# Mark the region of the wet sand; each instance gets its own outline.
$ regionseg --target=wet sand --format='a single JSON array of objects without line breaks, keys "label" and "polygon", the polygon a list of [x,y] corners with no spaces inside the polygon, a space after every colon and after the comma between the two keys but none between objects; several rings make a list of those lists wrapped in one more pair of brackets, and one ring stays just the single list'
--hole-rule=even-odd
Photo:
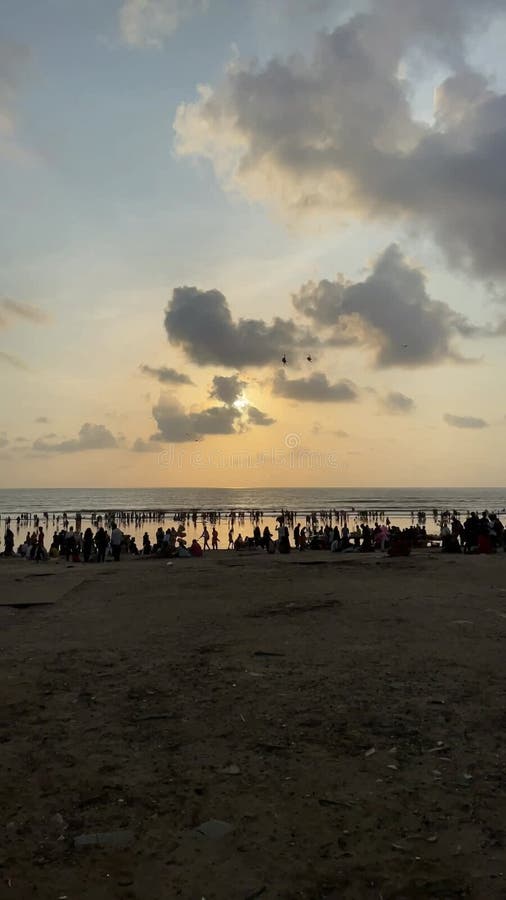
[{"label": "wet sand", "polygon": [[[493,900],[506,897],[505,699],[506,557],[452,557],[421,551],[406,559],[310,553],[280,557],[219,553],[203,560],[133,561],[88,566],[0,560],[0,601],[19,605],[0,605],[2,655],[0,735],[1,793],[0,899],[87,900],[253,900],[321,900],[388,900],[467,897]],[[76,836],[120,831],[128,846],[75,847]],[[212,840],[192,831],[213,818],[233,827],[222,839]],[[20,603],[39,598],[40,605],[18,608]]]}]

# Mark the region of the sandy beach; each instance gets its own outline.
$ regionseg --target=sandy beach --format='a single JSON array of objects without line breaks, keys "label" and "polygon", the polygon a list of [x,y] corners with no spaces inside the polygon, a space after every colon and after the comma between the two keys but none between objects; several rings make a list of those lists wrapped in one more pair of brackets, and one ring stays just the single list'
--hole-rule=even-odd
[{"label": "sandy beach", "polygon": [[[219,553],[201,560],[129,561],[88,566],[0,560],[2,651],[0,897],[15,900],[174,900],[296,900],[388,900],[468,897],[492,900],[506,897],[504,746],[505,711],[506,557],[449,557],[420,550],[407,559],[306,553],[280,557]],[[208,837],[195,830],[213,819],[231,826],[221,838]]]}]

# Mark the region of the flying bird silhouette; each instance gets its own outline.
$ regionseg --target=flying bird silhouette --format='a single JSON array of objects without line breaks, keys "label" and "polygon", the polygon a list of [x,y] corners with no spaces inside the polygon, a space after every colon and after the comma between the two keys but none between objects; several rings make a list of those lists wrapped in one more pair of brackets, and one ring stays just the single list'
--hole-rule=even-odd
[{"label": "flying bird silhouette", "polygon": [[312,357],[313,356],[309,355],[306,357],[307,361],[311,363],[312,361]]},{"label": "flying bird silhouette", "polygon": [[281,360],[284,366],[285,365],[286,367],[287,362],[286,355],[284,355]]}]

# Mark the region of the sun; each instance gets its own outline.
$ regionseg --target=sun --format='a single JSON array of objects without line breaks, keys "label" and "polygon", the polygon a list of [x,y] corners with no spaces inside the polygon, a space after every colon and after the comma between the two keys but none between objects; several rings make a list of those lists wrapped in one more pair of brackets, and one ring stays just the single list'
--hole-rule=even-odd
[{"label": "sun", "polygon": [[249,407],[250,403],[248,399],[245,395],[241,395],[234,401],[233,406],[241,412],[245,411]]}]

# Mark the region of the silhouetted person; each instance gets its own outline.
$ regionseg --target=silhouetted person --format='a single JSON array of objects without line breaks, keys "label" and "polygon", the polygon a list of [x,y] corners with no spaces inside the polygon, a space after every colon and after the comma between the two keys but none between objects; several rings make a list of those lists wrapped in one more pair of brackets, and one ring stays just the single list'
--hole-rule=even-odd
[{"label": "silhouetted person", "polygon": [[84,563],[89,562],[92,554],[93,544],[93,534],[91,528],[88,527],[85,531],[83,538],[83,553]]},{"label": "silhouetted person", "polygon": [[103,527],[104,526],[100,526],[95,536],[95,541],[97,549],[97,560],[100,564],[105,561],[105,557],[108,540],[107,535]]}]

